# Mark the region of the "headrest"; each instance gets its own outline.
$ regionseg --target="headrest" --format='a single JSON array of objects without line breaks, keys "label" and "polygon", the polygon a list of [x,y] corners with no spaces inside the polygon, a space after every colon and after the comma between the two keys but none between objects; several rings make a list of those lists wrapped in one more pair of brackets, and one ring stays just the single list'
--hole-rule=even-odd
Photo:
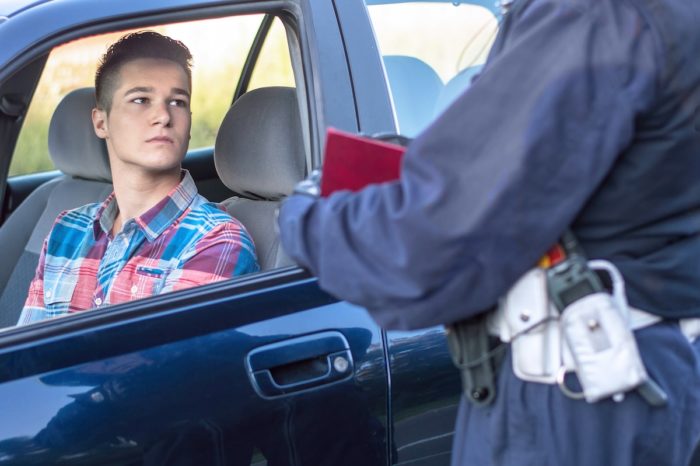
[{"label": "headrest", "polygon": [[214,153],[215,165],[220,178],[227,187],[241,196],[253,199],[278,200],[291,193],[296,183],[304,177],[305,153],[300,118],[295,89],[287,87],[267,87],[249,91],[236,100],[225,116],[217,135]]},{"label": "headrest", "polygon": [[435,104],[443,87],[443,82],[435,70],[429,65],[416,57],[396,55],[388,55],[383,57],[386,72],[398,121],[401,134],[413,138],[433,120]]},{"label": "headrest", "polygon": [[474,65],[463,69],[449,80],[446,84],[441,93],[436,104],[435,115],[437,115],[443,111],[467,89],[471,84],[474,78],[481,72],[483,65]]},{"label": "headrest", "polygon": [[65,174],[73,176],[92,180],[111,181],[111,174],[105,141],[96,136],[93,126],[91,116],[92,109],[96,106],[94,88],[81,88],[71,92],[64,97],[53,113],[48,132],[49,153],[56,168]]}]

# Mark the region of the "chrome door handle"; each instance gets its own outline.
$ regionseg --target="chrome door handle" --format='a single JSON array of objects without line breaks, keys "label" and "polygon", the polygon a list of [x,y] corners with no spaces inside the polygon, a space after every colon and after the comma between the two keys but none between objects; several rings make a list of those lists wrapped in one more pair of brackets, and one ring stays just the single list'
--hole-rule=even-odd
[{"label": "chrome door handle", "polygon": [[353,361],[348,342],[341,332],[335,331],[327,331],[282,341],[256,348],[249,353],[246,359],[248,374],[252,384],[258,394],[265,398],[272,398],[343,380],[351,377],[353,373]]}]

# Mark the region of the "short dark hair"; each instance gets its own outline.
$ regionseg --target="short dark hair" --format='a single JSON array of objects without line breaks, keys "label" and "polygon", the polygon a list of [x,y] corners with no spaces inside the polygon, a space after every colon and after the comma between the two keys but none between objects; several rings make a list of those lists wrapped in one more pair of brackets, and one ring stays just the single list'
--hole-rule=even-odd
[{"label": "short dark hair", "polygon": [[98,108],[109,112],[115,90],[118,86],[118,79],[121,66],[128,62],[138,59],[145,58],[165,59],[172,61],[181,66],[188,76],[188,83],[191,87],[191,66],[192,56],[190,51],[182,42],[152,31],[141,31],[128,34],[122,37],[110,46],[100,60],[95,77],[95,87],[96,99]]}]

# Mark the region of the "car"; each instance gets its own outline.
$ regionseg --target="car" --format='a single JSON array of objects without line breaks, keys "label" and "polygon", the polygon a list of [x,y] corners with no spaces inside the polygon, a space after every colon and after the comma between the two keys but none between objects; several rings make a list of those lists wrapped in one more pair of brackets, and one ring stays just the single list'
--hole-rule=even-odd
[{"label": "car", "polygon": [[[449,357],[443,327],[389,332],[378,327],[366,309],[338,299],[321,290],[316,279],[285,256],[274,228],[274,209],[308,171],[322,166],[325,133],[331,127],[372,137],[389,134],[415,137],[464,89],[483,64],[498,27],[499,9],[489,0],[148,0],[36,0],[14,0],[0,4],[0,181],[3,258],[0,275],[0,464],[92,464],[419,465],[449,465],[453,427],[461,391],[459,376]],[[194,53],[193,137],[184,163],[204,196],[223,205],[246,225],[256,243],[262,271],[225,281],[94,310],[22,327],[14,327],[44,239],[59,211],[102,200],[111,190],[109,168],[89,123],[94,67],[105,46],[129,30],[156,29],[184,41]],[[52,299],[71,299],[58,293]]]}]

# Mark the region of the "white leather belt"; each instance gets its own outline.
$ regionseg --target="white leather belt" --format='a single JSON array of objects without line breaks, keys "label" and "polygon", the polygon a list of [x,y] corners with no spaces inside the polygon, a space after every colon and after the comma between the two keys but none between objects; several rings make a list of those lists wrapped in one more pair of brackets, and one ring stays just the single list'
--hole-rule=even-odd
[{"label": "white leather belt", "polygon": [[[550,303],[547,290],[546,271],[540,268],[535,268],[526,273],[511,289],[501,301],[497,310],[490,315],[488,320],[489,332],[504,342],[511,342],[512,350],[513,370],[518,377],[527,381],[552,384],[557,383],[557,376],[563,366],[568,371],[574,370],[574,362],[567,345],[562,341],[559,314],[555,307]],[[627,320],[629,328],[636,330],[652,325],[662,320],[659,316],[642,310],[628,307],[623,296],[624,308],[628,309]],[[681,328],[686,337],[691,341],[700,336],[700,318],[696,319],[685,319],[681,321]]]},{"label": "white leather belt", "polygon": [[660,316],[638,309],[632,307],[628,307],[629,317],[628,321],[631,329],[636,330],[655,324],[661,321],[662,319]]}]

